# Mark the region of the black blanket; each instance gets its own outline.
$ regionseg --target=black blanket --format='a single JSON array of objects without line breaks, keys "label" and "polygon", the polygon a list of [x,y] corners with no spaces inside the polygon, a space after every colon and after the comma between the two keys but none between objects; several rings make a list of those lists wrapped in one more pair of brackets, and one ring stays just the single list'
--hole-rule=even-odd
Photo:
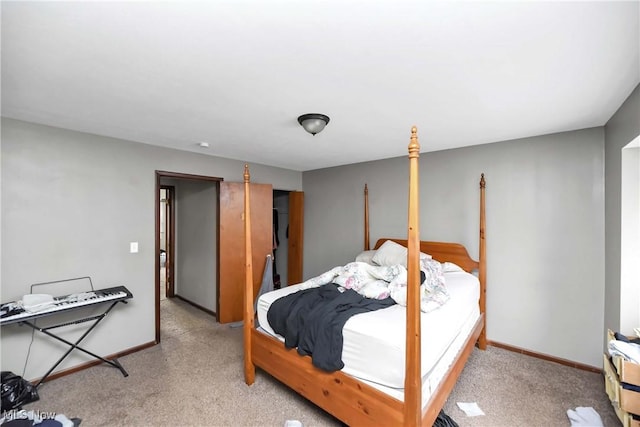
[{"label": "black blanket", "polygon": [[319,287],[299,291],[278,299],[272,303],[267,314],[268,321],[274,331],[285,338],[285,346],[289,348],[297,347],[298,354],[311,356],[313,365],[326,371],[334,371],[342,369],[344,365],[341,359],[343,343],[342,329],[344,325],[351,316],[388,307],[396,303],[391,297],[381,300],[366,298],[351,289],[345,289],[335,284],[328,284]]}]

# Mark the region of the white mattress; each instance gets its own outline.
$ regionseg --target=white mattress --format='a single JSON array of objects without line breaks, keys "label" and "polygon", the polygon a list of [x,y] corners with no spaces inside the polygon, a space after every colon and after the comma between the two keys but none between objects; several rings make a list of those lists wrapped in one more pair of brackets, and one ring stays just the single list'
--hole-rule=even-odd
[{"label": "white mattress", "polygon": [[[405,333],[406,324],[405,315],[405,307],[396,305],[381,310],[355,315],[346,322],[343,331],[343,345],[342,360],[344,364],[343,372],[366,381],[389,394],[401,396],[404,385]],[[458,340],[460,347],[479,315],[479,283],[477,277],[465,272],[447,272],[445,276],[446,285],[451,297],[443,306],[429,313],[422,313],[421,320],[422,362],[423,388],[425,392],[435,387],[450,364],[443,357],[453,342]],[[282,336],[276,335],[267,320],[267,312],[270,306],[275,300],[298,290],[300,286],[294,285],[262,295],[259,299],[257,307],[259,326],[267,333],[283,340]],[[440,373],[438,381],[428,379],[431,373]],[[458,351],[452,348],[453,355],[449,357],[452,361]]]}]

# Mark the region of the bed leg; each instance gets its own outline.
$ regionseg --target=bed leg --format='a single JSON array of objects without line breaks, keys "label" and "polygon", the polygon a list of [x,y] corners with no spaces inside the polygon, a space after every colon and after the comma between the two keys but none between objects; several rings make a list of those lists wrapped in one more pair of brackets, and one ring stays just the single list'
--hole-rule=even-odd
[{"label": "bed leg", "polygon": [[483,328],[478,339],[478,346],[480,350],[486,350],[487,346],[486,331],[486,327],[483,327]]},{"label": "bed leg", "polygon": [[250,386],[251,385],[255,382],[255,365],[252,364],[250,360],[248,362],[245,358],[244,374],[245,378],[245,383]]}]

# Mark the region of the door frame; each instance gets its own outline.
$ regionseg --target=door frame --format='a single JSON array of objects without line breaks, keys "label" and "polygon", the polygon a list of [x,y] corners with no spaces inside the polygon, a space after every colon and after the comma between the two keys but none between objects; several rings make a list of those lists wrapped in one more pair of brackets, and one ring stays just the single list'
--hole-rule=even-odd
[{"label": "door frame", "polygon": [[[156,170],[155,173],[156,178],[155,191],[155,249],[154,253],[155,279],[154,283],[155,291],[155,344],[161,343],[160,328],[160,259],[159,255],[160,251],[160,200],[161,178],[169,178],[215,182],[219,194],[220,187],[219,183],[224,180],[223,178],[210,176],[190,174]],[[216,294],[218,294],[219,278],[219,239],[216,239]],[[219,203],[216,212],[216,228],[219,229]]]},{"label": "door frame", "polygon": [[[175,263],[174,265],[175,255],[175,208],[174,204],[175,192],[175,186],[169,185],[161,185],[160,189],[166,191],[168,204],[167,208],[168,214],[165,211],[165,239],[168,244],[166,246],[166,258],[165,269],[166,281],[165,290],[167,299],[175,296],[174,275]],[[167,218],[169,219],[167,223]]]}]

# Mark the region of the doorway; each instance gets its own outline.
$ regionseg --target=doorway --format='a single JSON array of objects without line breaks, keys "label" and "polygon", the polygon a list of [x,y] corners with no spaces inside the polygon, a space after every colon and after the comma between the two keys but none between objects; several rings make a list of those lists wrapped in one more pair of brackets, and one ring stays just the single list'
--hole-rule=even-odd
[{"label": "doorway", "polygon": [[274,262],[273,275],[275,289],[302,282],[303,244],[304,225],[303,221],[304,213],[304,193],[299,191],[279,190],[273,190],[273,199]]},{"label": "doorway", "polygon": [[220,183],[223,178],[161,171],[156,171],[155,246],[155,322],[156,329],[155,341],[160,344],[161,336],[161,304],[171,303],[169,299],[174,297],[215,316],[214,312],[217,295],[217,272],[219,261],[217,253],[218,242],[216,232],[219,227],[219,209],[217,201]]},{"label": "doorway", "polygon": [[628,144],[622,148],[621,159],[621,229],[620,290],[620,331],[630,334],[639,323],[640,319],[640,267],[638,261],[640,257],[640,135]]}]

